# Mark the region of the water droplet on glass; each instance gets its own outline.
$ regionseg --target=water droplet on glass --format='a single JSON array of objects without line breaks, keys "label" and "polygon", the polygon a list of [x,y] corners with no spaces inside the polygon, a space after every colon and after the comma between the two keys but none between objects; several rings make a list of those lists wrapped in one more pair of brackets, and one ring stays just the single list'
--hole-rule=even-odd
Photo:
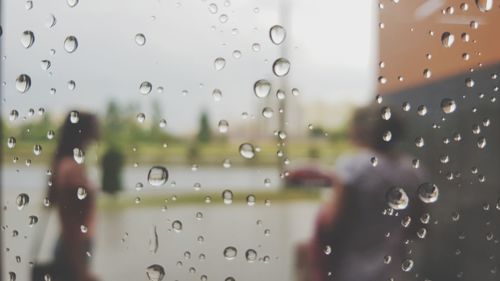
[{"label": "water droplet on glass", "polygon": [[438,187],[434,184],[426,182],[426,183],[421,184],[418,188],[417,192],[420,199],[425,203],[433,203],[437,201],[439,195],[439,191]]},{"label": "water droplet on glass", "polygon": [[51,64],[52,63],[48,60],[42,60],[40,64],[41,69],[44,70],[48,70],[50,68]]},{"label": "water droplet on glass", "polygon": [[172,229],[176,232],[181,232],[183,227],[182,222],[178,220],[176,220],[172,222]]},{"label": "water droplet on glass", "polygon": [[168,171],[165,167],[159,166],[154,166],[149,170],[148,175],[148,182],[153,186],[160,186],[164,184],[165,184],[168,179],[169,175]]},{"label": "water droplet on glass", "polygon": [[391,262],[392,258],[390,255],[386,255],[385,257],[384,255],[384,262],[385,264],[389,264]]},{"label": "water droplet on glass", "polygon": [[13,137],[9,137],[7,140],[7,145],[9,149],[11,149],[15,147],[16,145],[16,139]]},{"label": "water droplet on glass", "polygon": [[262,116],[266,118],[272,118],[274,113],[273,109],[269,107],[264,107],[262,111]]},{"label": "water droplet on glass", "polygon": [[275,25],[270,28],[269,35],[272,42],[277,45],[281,44],[285,39],[286,37],[286,31],[282,26],[278,25]]},{"label": "water droplet on glass", "polygon": [[49,14],[45,22],[45,26],[48,28],[51,28],[55,26],[57,21],[55,16],[53,14]]},{"label": "water droplet on glass", "polygon": [[28,224],[31,228],[32,227],[36,224],[37,224],[38,220],[38,217],[34,215],[32,215],[28,217]]},{"label": "water droplet on glass", "polygon": [[29,30],[27,30],[23,32],[21,36],[21,43],[25,49],[30,48],[33,44],[35,40],[35,37],[33,32]]},{"label": "water droplet on glass", "polygon": [[411,271],[414,265],[414,264],[413,260],[409,259],[405,259],[402,263],[401,266],[402,270],[406,272],[407,272]]},{"label": "water droplet on glass", "polygon": [[82,187],[78,187],[77,192],[77,198],[80,200],[82,200],[86,198],[87,197],[87,193],[86,189]]},{"label": "water droplet on glass", "polygon": [[228,132],[229,128],[229,124],[228,121],[224,120],[220,120],[218,124],[218,126],[219,132],[224,134]]},{"label": "water droplet on glass", "polygon": [[253,145],[249,143],[242,143],[239,147],[239,152],[242,157],[247,159],[251,159],[255,157],[255,149]]},{"label": "water droplet on glass", "polygon": [[237,255],[237,249],[235,247],[229,246],[230,247],[226,247],[223,252],[224,257],[228,260],[233,260]]},{"label": "water droplet on glass", "polygon": [[247,262],[251,263],[256,261],[257,259],[257,253],[256,251],[252,249],[248,249],[245,253],[245,257],[247,261]]},{"label": "water droplet on glass", "polygon": [[152,90],[152,84],[149,82],[147,81],[145,81],[141,83],[139,87],[139,90],[141,94],[145,95],[149,94]]},{"label": "water droplet on glass", "polygon": [[76,6],[79,2],[79,0],[67,0],[67,2],[68,6],[72,8]]},{"label": "water droplet on glass", "polygon": [[219,22],[224,23],[226,23],[228,21],[229,17],[225,14],[221,14],[219,17]]},{"label": "water droplet on glass", "polygon": [[381,109],[381,113],[382,119],[387,120],[389,120],[390,119],[392,114],[391,115],[391,111],[389,107],[384,107]]},{"label": "water droplet on glass", "polygon": [[222,198],[225,204],[227,205],[232,204],[233,200],[233,192],[230,190],[227,189],[222,192]]},{"label": "water droplet on glass", "polygon": [[475,0],[475,2],[478,8],[481,12],[487,12],[491,10],[492,10],[493,6],[493,0]]},{"label": "water droplet on glass", "polygon": [[17,110],[13,109],[13,111],[12,109],[9,115],[9,120],[12,121],[16,120],[19,116],[19,112]]},{"label": "water droplet on glass", "polygon": [[272,69],[273,67],[273,72],[276,76],[281,77],[287,75],[290,69],[290,63],[287,59],[283,58],[278,58],[273,64]]},{"label": "water droplet on glass", "polygon": [[164,278],[165,274],[165,270],[164,269],[161,265],[155,264],[153,264],[146,268],[146,275],[149,281],[160,281]]},{"label": "water droplet on glass", "polygon": [[76,86],[76,82],[72,80],[71,80],[69,81],[68,81],[67,85],[68,89],[72,91],[75,90]]},{"label": "water droplet on glass", "polygon": [[423,72],[424,78],[428,78],[427,79],[431,77],[432,75],[432,71],[429,69],[425,69]]},{"label": "water droplet on glass", "polygon": [[146,117],[144,113],[138,113],[136,116],[136,118],[139,123],[143,123],[145,121]]},{"label": "water droplet on glass", "polygon": [[222,98],[222,94],[221,90],[217,89],[214,89],[212,92],[212,96],[214,100],[215,101],[217,102],[221,100]]},{"label": "water droplet on glass", "polygon": [[157,226],[153,226],[153,227],[150,234],[149,243],[149,251],[153,253],[156,253],[158,249],[159,245],[158,240]]},{"label": "water droplet on glass", "polygon": [[79,112],[77,111],[71,111],[70,114],[69,119],[70,117],[70,122],[73,124],[75,124],[79,122]]},{"label": "water droplet on glass", "polygon": [[74,36],[69,36],[65,39],[64,44],[64,49],[69,53],[73,53],[78,47],[78,42],[76,37]]},{"label": "water droplet on glass", "polygon": [[215,70],[219,71],[223,69],[224,68],[226,64],[226,60],[224,58],[220,57],[216,58],[214,62],[214,66]]},{"label": "water droplet on glass", "polygon": [[476,143],[478,147],[479,148],[483,149],[486,145],[486,138],[482,137],[479,137]]},{"label": "water droplet on glass", "polygon": [[326,245],[323,250],[323,251],[325,255],[330,255],[332,253],[332,249],[330,245]]},{"label": "water droplet on glass", "polygon": [[271,84],[269,81],[263,79],[256,81],[254,84],[254,91],[255,95],[259,98],[264,98],[268,96],[271,91]]},{"label": "water droplet on glass", "polygon": [[444,113],[449,114],[455,111],[457,106],[454,100],[449,98],[446,98],[441,101],[441,107]]},{"label": "water droplet on glass", "polygon": [[214,3],[212,3],[208,5],[208,9],[211,14],[216,14],[218,11],[218,6]]},{"label": "water droplet on glass", "polygon": [[392,138],[392,134],[391,131],[387,131],[383,133],[382,138],[385,142],[390,142]]},{"label": "water droplet on glass", "polygon": [[246,197],[247,205],[250,206],[254,206],[256,202],[256,197],[254,196],[256,195],[250,194]]},{"label": "water droplet on glass", "polygon": [[441,40],[442,44],[445,48],[449,48],[453,45],[454,41],[454,35],[449,32],[444,32],[441,37]]},{"label": "water droplet on glass", "polygon": [[406,192],[402,188],[398,187],[391,187],[386,194],[386,199],[389,206],[390,207],[396,210],[402,210],[406,208],[408,206],[409,202],[409,198]]},{"label": "water droplet on glass", "polygon": [[140,33],[139,33],[135,35],[135,41],[137,45],[141,46],[145,45],[146,42],[146,38],[144,34]]},{"label": "water droplet on glass", "polygon": [[28,91],[30,89],[31,85],[31,77],[26,74],[21,74],[16,78],[16,82],[15,84],[16,88],[20,93],[24,93]]},{"label": "water droplet on glass", "polygon": [[18,195],[16,199],[16,203],[19,210],[21,210],[26,206],[28,205],[29,201],[29,197],[26,193],[22,193]]},{"label": "water droplet on glass", "polygon": [[261,47],[259,43],[253,43],[252,46],[252,50],[255,52],[259,52],[261,49]]},{"label": "water droplet on glass", "polygon": [[84,150],[82,150],[78,148],[74,148],[73,151],[73,157],[76,162],[76,163],[81,164],[83,163],[85,159],[85,155],[83,151]]},{"label": "water droplet on glass", "polygon": [[465,83],[468,88],[470,88],[474,87],[475,83],[473,79],[471,78],[467,78],[466,80],[465,78]]},{"label": "water droplet on glass", "polygon": [[39,156],[42,152],[42,146],[38,144],[36,144],[35,146],[34,144],[33,151],[34,155]]},{"label": "water droplet on glass", "polygon": [[421,116],[425,116],[427,113],[427,107],[425,105],[421,105],[419,106],[418,106],[417,110],[417,114]]}]

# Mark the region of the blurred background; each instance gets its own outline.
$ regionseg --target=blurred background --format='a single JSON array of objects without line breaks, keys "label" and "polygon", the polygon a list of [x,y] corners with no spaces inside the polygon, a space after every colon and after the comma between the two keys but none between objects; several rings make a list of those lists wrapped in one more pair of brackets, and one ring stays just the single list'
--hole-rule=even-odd
[{"label": "blurred background", "polygon": [[[100,121],[101,139],[84,152],[88,176],[100,190],[97,206],[95,246],[89,255],[94,273],[102,280],[148,280],[145,269],[152,264],[163,265],[167,280],[218,280],[301,280],[300,247],[312,239],[316,218],[322,205],[332,196],[332,183],[328,177],[340,156],[360,151],[349,137],[351,116],[357,108],[371,104],[401,116],[407,135],[392,140],[401,152],[409,156],[408,167],[424,172],[426,180],[439,186],[439,201],[427,205],[431,219],[426,228],[427,236],[408,244],[416,266],[400,280],[498,280],[498,231],[500,168],[498,91],[500,68],[500,5],[499,1],[393,0],[372,1],[274,0],[268,1],[204,0],[104,1],[1,1],[1,95],[2,279],[28,280],[35,257],[32,244],[41,244],[40,260],[50,260],[59,232],[58,220],[43,205],[49,183],[48,173],[59,135],[59,129],[70,111],[95,113]],[[165,183],[157,187],[147,176],[153,166],[163,167],[169,172]],[[103,173],[122,163],[122,168],[109,183],[103,180]],[[228,260],[222,252],[230,245],[237,249],[237,258]],[[247,249],[256,251],[257,260],[248,262]],[[29,195],[29,203],[20,203],[19,194]],[[176,231],[174,221],[182,221],[182,231]]]}]

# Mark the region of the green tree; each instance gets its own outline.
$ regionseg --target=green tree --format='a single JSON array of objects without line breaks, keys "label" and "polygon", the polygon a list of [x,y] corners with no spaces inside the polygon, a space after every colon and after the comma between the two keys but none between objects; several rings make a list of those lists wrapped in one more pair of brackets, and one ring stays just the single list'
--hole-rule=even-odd
[{"label": "green tree", "polygon": [[197,141],[201,143],[209,143],[211,140],[212,136],[210,128],[208,115],[206,111],[205,111],[201,114],[199,124],[199,129],[197,137]]}]

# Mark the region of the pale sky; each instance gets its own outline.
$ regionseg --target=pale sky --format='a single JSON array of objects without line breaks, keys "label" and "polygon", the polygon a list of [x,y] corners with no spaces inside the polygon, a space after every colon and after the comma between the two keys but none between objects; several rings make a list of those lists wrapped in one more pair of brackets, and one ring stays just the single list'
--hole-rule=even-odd
[{"label": "pale sky", "polygon": [[[290,88],[300,88],[301,97],[294,97],[292,102],[304,106],[321,101],[339,107],[343,104],[362,103],[373,98],[375,89],[376,51],[376,10],[374,1],[290,0],[290,12],[285,23],[279,12],[279,2],[275,0],[245,1],[241,0],[217,1],[185,0],[181,1],[159,0],[81,0],[76,7],[70,8],[65,1],[35,1],[32,10],[26,10],[24,1],[2,1],[2,24],[3,34],[0,38],[2,54],[2,74],[2,113],[4,117],[13,109],[18,109],[22,117],[31,108],[43,107],[54,115],[76,108],[102,112],[109,100],[114,99],[123,104],[136,103],[146,115],[151,112],[150,104],[155,101],[160,103],[170,131],[177,133],[190,133],[197,127],[199,111],[207,109],[213,121],[226,118],[232,125],[242,122],[241,112],[258,115],[263,106],[275,102],[274,93],[281,84],[290,95]],[[282,48],[287,48],[285,53],[292,64],[286,79],[276,79],[271,70],[272,62],[281,56]],[[273,84],[273,92],[266,101],[257,99],[253,93],[253,83],[260,79],[269,79]],[[273,45],[268,36],[269,28],[276,24],[282,24],[288,32],[285,42],[279,46]],[[22,73],[28,74],[33,81],[30,90],[23,95],[15,90],[15,78]],[[79,45],[74,53],[68,54],[63,47],[64,38],[70,35],[77,37]],[[25,49],[21,43],[21,33],[30,29],[36,36],[32,47]],[[140,95],[138,87],[144,81],[152,82],[154,89],[149,95]],[[218,56],[226,59],[226,67],[219,71],[214,70],[213,62]],[[220,102],[214,102],[211,93],[214,88],[220,89],[224,95]],[[138,32],[146,35],[146,43],[143,47],[136,44],[134,38]],[[45,25],[51,13],[58,19],[54,27],[49,28]],[[41,70],[40,60],[51,60],[51,69]],[[209,13],[208,5],[214,3],[219,7],[216,14]],[[76,89],[70,92],[66,85],[69,80],[76,81]],[[258,53],[252,50],[252,43],[259,43],[262,47]],[[240,50],[242,55],[238,60],[232,56],[233,50]],[[219,18],[223,13],[229,17],[227,23],[221,23]],[[164,87],[162,94],[155,91],[158,86]],[[51,87],[57,90],[55,95],[50,94]],[[51,48],[57,51],[53,56],[50,52]],[[180,94],[187,89],[188,95]]]}]

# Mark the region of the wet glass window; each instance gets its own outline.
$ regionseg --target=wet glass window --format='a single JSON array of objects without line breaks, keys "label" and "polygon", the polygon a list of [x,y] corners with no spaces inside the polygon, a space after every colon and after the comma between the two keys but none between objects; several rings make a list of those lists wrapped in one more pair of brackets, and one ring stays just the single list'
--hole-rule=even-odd
[{"label": "wet glass window", "polygon": [[371,1],[227,0],[63,1],[22,0],[0,2],[1,160],[0,280],[49,281],[143,280],[147,281],[206,280],[240,281],[249,280],[343,281],[362,280],[499,280],[500,190],[500,108],[497,100],[500,86],[500,0],[391,0]]}]

